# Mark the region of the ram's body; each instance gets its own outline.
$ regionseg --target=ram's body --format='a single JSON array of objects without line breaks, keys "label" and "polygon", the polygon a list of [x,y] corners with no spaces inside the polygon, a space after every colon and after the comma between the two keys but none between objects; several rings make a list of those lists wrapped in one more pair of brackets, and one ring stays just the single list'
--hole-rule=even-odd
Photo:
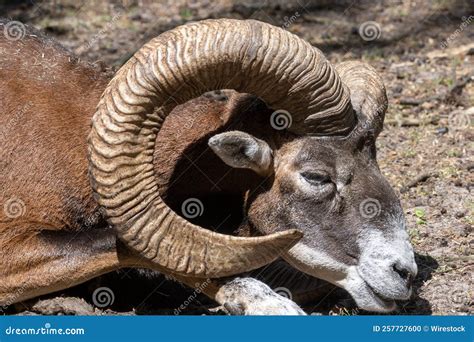
[{"label": "ram's body", "polygon": [[[77,255],[89,254],[88,270],[81,261],[76,264],[78,273],[85,272],[80,281],[113,269],[108,263],[116,257],[115,265],[119,267],[115,236],[99,211],[99,206],[93,197],[88,176],[87,141],[92,116],[103,91],[110,80],[110,75],[94,65],[79,60],[55,42],[36,33],[15,44],[0,37],[0,106],[1,110],[0,121],[1,202],[5,207],[0,213],[0,298],[9,303],[74,285],[65,278],[56,286],[42,288],[33,281],[28,285],[32,271],[47,283],[50,274],[51,262],[55,258],[67,268],[74,267]],[[161,191],[173,206],[178,206],[187,197],[205,195],[212,193],[229,194],[234,198],[256,178],[250,171],[244,181],[237,181],[235,172],[212,153],[205,139],[209,134],[225,130],[226,124],[232,124],[231,118],[243,105],[252,114],[253,100],[235,94],[231,105],[227,97],[203,96],[175,109],[165,124],[157,141],[161,148],[155,159],[156,170],[160,179]],[[100,246],[91,246],[91,243],[104,243],[103,250],[107,260],[102,271],[98,272],[102,267],[100,255],[95,255]],[[206,213],[205,217],[213,221],[213,216]],[[62,254],[46,256],[50,252]],[[9,293],[18,293],[9,299]],[[207,170],[206,175],[197,170]],[[36,257],[36,265],[31,266]]]},{"label": "ram's body", "polygon": [[[13,44],[0,39],[0,90],[1,126],[2,202],[16,198],[24,203],[25,211],[21,218],[22,223],[32,222],[39,229],[66,230],[70,232],[94,229],[104,225],[93,197],[87,172],[87,136],[90,130],[91,119],[101,95],[110,80],[108,75],[92,65],[78,60],[54,42],[35,37],[27,36],[21,43]],[[174,183],[175,196],[181,191],[189,197],[192,190],[196,194],[208,192],[212,187],[212,180],[221,180],[218,187],[214,187],[213,191],[230,190],[229,186],[245,188],[245,182],[231,182],[232,173],[224,179],[220,178],[231,169],[218,159],[209,149],[205,155],[197,160],[196,155],[203,153],[207,146],[206,137],[224,130],[232,123],[231,117],[244,106],[246,111],[253,113],[255,108],[254,100],[235,94],[231,104],[225,95],[221,98],[206,96],[190,101],[187,105],[176,108],[167,120],[158,138],[160,149],[156,154],[155,163],[160,182],[162,193],[167,194],[169,183]],[[180,170],[188,167],[194,159],[207,175],[196,174],[196,169],[192,168],[181,174]],[[2,210],[2,226],[11,221]],[[176,186],[185,182],[189,185],[193,182],[192,189]],[[257,126],[258,122],[252,120],[245,123]],[[172,174],[182,176],[175,181]],[[244,125],[238,124],[230,127],[240,128]],[[206,164],[212,164],[210,168],[205,169]],[[9,223],[9,231],[13,229]]]},{"label": "ram's body", "polygon": [[[269,94],[261,82],[271,83],[272,67],[251,74],[256,78],[266,75],[253,90],[274,102],[294,108],[292,133],[275,129],[272,111],[255,97],[229,92],[229,98],[220,99],[212,95],[200,97],[175,108],[161,127],[161,120],[174,105],[170,98],[183,102],[195,95],[193,86],[151,81],[152,77],[180,77],[197,72],[178,64],[180,57],[171,45],[167,61],[161,60],[163,70],[146,69],[153,60],[147,54],[164,48],[164,43],[176,36],[164,35],[151,42],[117,73],[113,81],[96,67],[79,61],[56,43],[30,30],[21,41],[10,41],[0,35],[0,159],[1,167],[0,194],[4,208],[0,213],[0,306],[68,287],[122,267],[145,267],[171,274],[185,283],[196,287],[196,279],[215,278],[241,273],[267,264],[280,256],[302,272],[322,278],[347,289],[361,306],[369,310],[388,311],[395,307],[393,299],[406,299],[410,292],[410,282],[417,269],[404,227],[402,210],[393,191],[380,173],[375,160],[374,141],[382,127],[386,101],[382,81],[373,69],[362,63],[346,63],[337,67],[341,80],[319,51],[285,32],[262,23],[221,20],[189,26],[189,33],[213,36],[204,27],[226,28],[230,38],[233,31],[251,38],[255,30],[267,30],[280,39],[290,39],[314,61],[306,64],[311,76],[299,77],[296,71],[282,77],[274,94]],[[265,287],[257,302],[249,292],[257,285],[215,281],[204,292],[221,303],[236,301],[243,313],[300,313],[290,301],[273,296]],[[198,217],[194,222],[221,229],[222,223],[227,227],[226,234],[239,227],[241,235],[258,237],[233,238],[209,232],[174,215],[160,199],[155,189],[169,206],[179,213],[183,201],[190,197],[199,197],[205,202],[216,193],[235,205]],[[240,51],[216,52],[212,49],[203,49],[208,53],[215,53],[223,68],[238,65],[226,62],[225,58],[240,58]],[[373,217],[357,210],[368,199],[387,209]],[[240,215],[230,225],[227,215],[244,205],[244,223],[239,226]],[[212,64],[212,56],[202,61],[193,55],[203,74]],[[279,97],[277,92],[288,93],[296,81],[294,100]],[[292,248],[301,233],[286,228],[298,228],[305,233],[303,240]],[[300,133],[331,134],[330,138],[305,136]],[[212,90],[216,83],[211,76],[204,80]],[[304,119],[305,106],[317,112]],[[377,254],[381,247],[394,245],[382,254]],[[247,90],[233,77],[237,89]],[[294,63],[295,70],[304,74],[304,70]],[[177,28],[178,36],[188,28]],[[207,41],[205,36],[190,41]],[[176,76],[174,67],[184,75]],[[183,43],[176,37],[176,46]]]}]

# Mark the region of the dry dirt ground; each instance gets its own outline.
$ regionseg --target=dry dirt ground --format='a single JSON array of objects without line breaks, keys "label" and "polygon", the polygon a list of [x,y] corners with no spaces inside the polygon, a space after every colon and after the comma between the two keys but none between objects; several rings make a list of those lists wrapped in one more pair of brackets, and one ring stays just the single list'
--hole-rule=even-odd
[{"label": "dry dirt ground", "polygon": [[[473,136],[472,123],[474,115],[474,7],[472,1],[412,1],[408,0],[378,1],[235,1],[145,1],[68,1],[18,2],[0,5],[1,15],[36,26],[55,38],[83,59],[117,68],[123,63],[145,42],[162,32],[188,21],[223,17],[259,19],[287,29],[320,48],[332,62],[358,58],[370,63],[382,74],[386,84],[390,105],[386,115],[385,128],[377,142],[380,168],[400,194],[409,225],[409,232],[416,251],[420,271],[416,281],[416,290],[412,300],[402,304],[398,314],[473,314],[474,236],[472,232],[474,204],[473,197]],[[122,289],[115,291],[115,304],[106,311],[91,307],[91,291],[101,284],[96,280],[70,292],[59,294],[52,303],[27,303],[28,312],[58,313],[170,313],[186,296],[174,300],[173,284],[165,280],[148,281],[137,294],[129,273],[111,275],[107,285],[120,280]],[[342,290],[333,290],[310,308],[310,312],[329,314],[354,314],[358,312]],[[184,313],[207,313],[212,304],[199,296]],[[153,306],[158,302],[172,309],[160,310]],[[63,296],[77,297],[69,300]],[[23,304],[16,309],[24,310]]]}]

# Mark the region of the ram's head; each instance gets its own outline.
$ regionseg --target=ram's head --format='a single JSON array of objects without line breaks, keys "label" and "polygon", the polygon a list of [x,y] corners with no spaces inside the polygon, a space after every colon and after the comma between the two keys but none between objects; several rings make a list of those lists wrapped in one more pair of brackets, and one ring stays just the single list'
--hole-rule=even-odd
[{"label": "ram's head", "polygon": [[[362,63],[353,62],[341,63],[335,70],[318,50],[286,31],[256,21],[210,20],[179,27],[156,38],[144,46],[117,74],[105,91],[95,114],[89,140],[90,175],[96,197],[121,239],[131,248],[166,272],[201,277],[221,277],[244,272],[263,266],[280,256],[305,273],[327,280],[348,290],[362,308],[379,311],[393,310],[395,299],[406,299],[411,293],[411,279],[417,272],[412,249],[406,233],[403,212],[395,194],[379,171],[375,156],[375,140],[382,127],[387,102],[382,81],[373,69]],[[156,136],[165,118],[174,107],[207,91],[223,87],[260,96],[270,107],[287,112],[292,122],[288,132],[273,146],[244,132],[228,132],[213,137],[208,144],[229,166],[251,169],[267,178],[267,183],[247,199],[248,217],[256,231],[265,236],[241,238],[218,234],[194,225],[175,214],[160,198],[153,164]]]}]

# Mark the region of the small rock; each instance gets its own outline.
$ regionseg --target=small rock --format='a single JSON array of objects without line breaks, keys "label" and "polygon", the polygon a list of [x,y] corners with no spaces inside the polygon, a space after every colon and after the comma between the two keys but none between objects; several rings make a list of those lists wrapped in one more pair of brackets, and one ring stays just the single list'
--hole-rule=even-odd
[{"label": "small rock", "polygon": [[95,310],[91,305],[81,298],[73,297],[57,297],[55,298],[40,300],[33,305],[31,309],[33,311],[45,315],[96,315],[100,313],[99,309]]},{"label": "small rock", "polygon": [[392,90],[394,94],[400,94],[403,90],[403,86],[400,84],[396,84]]},{"label": "small rock", "polygon": [[419,234],[421,238],[425,238],[429,237],[429,233],[425,231],[426,232],[420,232],[420,234]]},{"label": "small rock", "polygon": [[432,109],[434,106],[435,105],[431,102],[425,102],[421,104],[421,107],[424,109],[429,110],[427,109]]},{"label": "small rock", "polygon": [[462,224],[458,225],[453,225],[452,228],[453,233],[454,233],[458,236],[465,237],[469,236],[470,233],[472,229],[470,225],[468,224]]},{"label": "small rock", "polygon": [[469,224],[464,224],[462,227],[462,231],[461,236],[465,237],[469,236],[470,233],[472,233],[472,226]]},{"label": "small rock", "polygon": [[449,129],[446,127],[438,127],[436,130],[436,135],[444,135],[444,134],[448,133]]},{"label": "small rock", "polygon": [[141,20],[141,22],[146,23],[150,22],[155,19],[155,18],[152,13],[148,12],[145,12],[140,14]]},{"label": "small rock", "polygon": [[422,199],[417,199],[414,201],[414,205],[418,207],[420,206],[424,206],[424,203]]}]

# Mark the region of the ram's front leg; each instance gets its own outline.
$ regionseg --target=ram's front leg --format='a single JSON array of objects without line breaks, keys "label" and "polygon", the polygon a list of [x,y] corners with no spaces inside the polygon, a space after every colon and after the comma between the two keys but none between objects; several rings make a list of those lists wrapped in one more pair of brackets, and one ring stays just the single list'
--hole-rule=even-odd
[{"label": "ram's front leg", "polygon": [[187,285],[197,289],[216,301],[226,309],[230,314],[237,315],[306,315],[306,313],[295,303],[289,299],[280,295],[272,290],[271,288],[262,282],[253,278],[236,278],[228,280],[206,280],[179,276],[175,276],[176,279]]},{"label": "ram's front leg", "polygon": [[117,251],[115,233],[110,229],[104,229],[85,232],[69,232],[64,229],[49,230],[26,226],[4,228],[0,226],[0,306],[6,306],[35,297],[68,288],[93,278],[129,265],[122,262],[123,258],[119,258]]},{"label": "ram's front leg", "polygon": [[227,282],[220,288],[215,297],[216,301],[223,305],[231,314],[240,315],[306,315],[306,313],[295,303],[289,299],[280,295],[272,290],[268,285],[254,278],[236,278]]}]

